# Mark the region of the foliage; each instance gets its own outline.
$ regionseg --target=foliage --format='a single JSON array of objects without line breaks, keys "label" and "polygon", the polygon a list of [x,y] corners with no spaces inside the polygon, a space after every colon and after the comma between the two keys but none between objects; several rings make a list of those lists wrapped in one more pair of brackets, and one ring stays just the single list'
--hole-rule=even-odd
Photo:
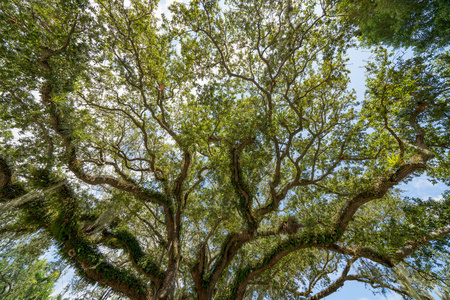
[{"label": "foliage", "polygon": [[367,45],[382,44],[395,47],[412,47],[416,50],[420,51],[449,46],[450,26],[450,5],[448,1],[444,0],[431,0],[423,1],[401,0],[392,1],[384,0],[339,0],[340,14],[344,22],[352,24],[357,28],[360,39]]},{"label": "foliage", "polygon": [[16,242],[10,240],[2,241],[0,253],[0,295],[2,299],[50,299],[50,295],[53,291],[53,287],[60,274],[59,266],[55,263],[50,263],[45,260],[39,258],[45,248],[46,240],[39,236],[20,240]]},{"label": "foliage", "polygon": [[[195,1],[171,5],[172,18],[156,19],[156,2],[135,0],[126,7],[122,0],[19,1],[0,3],[0,119],[0,188],[1,238],[39,232],[56,243],[59,257],[76,269],[80,281],[74,291],[102,297],[109,295],[139,299],[321,299],[338,290],[347,281],[357,281],[410,296],[391,271],[403,263],[437,281],[444,278],[447,266],[449,224],[448,195],[441,201],[404,199],[394,187],[424,173],[434,180],[449,184],[449,52],[421,53],[410,59],[392,56],[383,48],[374,49],[374,56],[367,66],[367,94],[359,103],[348,86],[347,51],[354,46],[354,30],[337,17],[341,7],[328,2],[304,1]],[[426,262],[432,255],[443,265],[435,269]]]}]

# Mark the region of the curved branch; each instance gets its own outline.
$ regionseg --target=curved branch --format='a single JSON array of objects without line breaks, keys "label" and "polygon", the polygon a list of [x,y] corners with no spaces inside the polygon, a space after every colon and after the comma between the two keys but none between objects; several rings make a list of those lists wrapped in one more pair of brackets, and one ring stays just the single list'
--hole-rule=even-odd
[{"label": "curved branch", "polygon": [[325,289],[306,299],[307,300],[318,300],[323,298],[335,292],[341,287],[343,286],[346,280],[356,280],[357,276],[358,275],[348,275],[349,272],[353,263],[357,260],[357,258],[353,258],[349,260],[348,260],[347,264],[341,274],[341,276]]},{"label": "curved branch", "polygon": [[388,176],[380,179],[371,187],[359,193],[349,200],[341,211],[338,218],[337,225],[337,229],[342,233],[345,231],[349,223],[358,209],[363,205],[373,200],[382,198],[394,186],[398,184],[410,175],[416,171],[426,167],[426,162],[433,157],[432,152],[419,152],[414,156],[412,157],[411,162],[398,167],[395,172]]},{"label": "curved branch", "polygon": [[142,273],[151,280],[155,284],[157,288],[161,285],[162,281],[164,278],[164,273],[155,262],[151,259],[149,255],[145,254],[142,250],[137,240],[131,233],[126,230],[117,230],[114,232],[103,232],[103,237],[108,238],[115,238],[122,244],[129,254],[131,260],[135,268]]},{"label": "curved branch", "polygon": [[[166,212],[170,213],[170,202],[160,193],[143,188],[137,185],[133,182],[122,179],[118,179],[112,176],[102,175],[94,175],[85,173],[82,168],[82,162],[77,159],[77,149],[73,144],[72,133],[63,122],[62,117],[51,97],[53,90],[52,83],[49,79],[44,85],[41,91],[41,98],[43,103],[49,110],[52,126],[55,131],[63,140],[65,145],[69,169],[80,179],[85,182],[92,185],[108,184],[109,185],[123,191],[129,192],[145,200],[157,203],[165,207]],[[48,49],[40,59],[41,64],[51,73],[52,69],[46,60],[59,52]]]},{"label": "curved branch", "polygon": [[390,268],[394,267],[396,263],[394,261],[391,257],[377,253],[377,252],[369,248],[361,247],[357,247],[343,246],[336,244],[325,245],[321,246],[321,248],[332,251],[338,253],[352,256],[358,258],[366,258],[378,263],[386,267]]},{"label": "curved branch", "polygon": [[253,198],[249,190],[248,185],[244,181],[240,167],[239,155],[243,148],[253,142],[255,138],[247,139],[240,143],[238,147],[232,146],[231,149],[231,161],[232,181],[237,192],[239,196],[240,201],[239,206],[244,217],[250,229],[254,229],[257,225],[254,217],[251,211]]},{"label": "curved branch", "polygon": [[403,260],[408,257],[427,243],[431,241],[436,240],[450,234],[450,225],[447,225],[429,233],[425,235],[421,238],[415,241],[409,241],[407,245],[395,251],[393,255],[389,255],[381,254],[369,248],[361,247],[357,247],[343,246],[336,244],[321,245],[321,248],[329,250],[338,253],[348,255],[355,257],[367,258],[386,267],[390,268],[394,267]]},{"label": "curved branch", "polygon": [[[0,275],[1,281],[2,281],[8,285],[6,287],[6,284],[2,291],[0,291],[0,295],[7,296],[12,290],[12,285],[10,281],[9,282],[1,272]],[[6,290],[6,294],[5,292]]]},{"label": "curved branch", "polygon": [[177,199],[177,203],[182,203],[182,194],[181,196],[183,181],[187,178],[191,163],[191,159],[192,159],[191,155],[188,151],[184,151],[183,167],[182,170],[178,176],[176,182],[175,181],[174,193]]},{"label": "curved branch", "polygon": [[58,208],[59,212],[54,219],[48,218],[51,214],[43,201],[39,211],[35,211],[34,207],[30,207],[29,213],[31,213],[35,221],[41,228],[45,228],[50,235],[58,241],[60,249],[66,258],[75,262],[75,266],[83,272],[86,277],[99,283],[110,287],[132,299],[141,300],[149,300],[147,286],[129,272],[120,269],[107,262],[105,258],[98,249],[95,244],[90,242],[83,233],[78,223],[76,211],[78,207],[77,200],[73,191],[66,182],[54,196],[58,197]]},{"label": "curved branch", "polygon": [[[222,250],[218,256],[219,258],[216,262],[211,269],[211,275],[204,279],[200,278],[199,283],[195,282],[196,289],[199,294],[204,294],[210,297],[204,299],[209,299],[211,298],[216,284],[222,275],[227,266],[228,266],[239,250],[243,245],[251,240],[255,237],[255,231],[245,230],[238,233],[233,233],[228,235],[226,239],[221,248]],[[202,284],[205,283],[209,283],[208,287],[206,292]]]},{"label": "curved branch", "polygon": [[449,225],[442,227],[425,235],[421,238],[419,240],[413,241],[408,242],[408,245],[407,245],[402,248],[398,249],[395,253],[394,258],[396,261],[400,261],[404,259],[412,254],[427,243],[431,241],[436,240],[446,235],[450,234],[450,225]]},{"label": "curved branch", "polygon": [[[4,205],[0,206],[0,216],[5,212],[13,209],[24,204],[34,200],[38,198],[40,195],[38,191],[34,190],[33,190],[17,198],[11,200],[5,203]],[[45,194],[47,194],[57,189],[62,186],[65,182],[66,181],[61,181],[49,186],[41,192]]]},{"label": "curved branch", "polygon": [[234,299],[242,299],[245,295],[246,289],[251,280],[262,273],[275,265],[283,258],[287,255],[298,250],[313,247],[318,247],[332,243],[339,237],[334,233],[324,233],[322,234],[306,233],[300,236],[291,238],[284,241],[272,249],[273,250],[264,256],[257,265],[244,267],[238,270],[236,277],[237,279],[232,288],[232,293],[231,297]]}]

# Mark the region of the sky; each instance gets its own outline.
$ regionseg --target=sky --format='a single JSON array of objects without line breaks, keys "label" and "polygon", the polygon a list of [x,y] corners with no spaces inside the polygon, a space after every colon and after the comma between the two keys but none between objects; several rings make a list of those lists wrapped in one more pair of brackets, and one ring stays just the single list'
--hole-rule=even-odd
[{"label": "sky", "polygon": [[397,294],[393,293],[387,293],[385,296],[380,294],[374,294],[371,289],[365,287],[363,284],[354,282],[346,282],[342,288],[335,293],[322,299],[329,300],[400,300],[403,298]]},{"label": "sky", "polygon": [[[374,294],[372,289],[361,283],[353,282],[346,282],[343,287],[333,294],[325,298],[327,300],[399,300],[403,299],[399,295],[392,293],[387,293],[386,295]],[[355,89],[358,99],[362,100],[364,96],[365,85],[364,66],[370,58],[371,54],[370,50],[364,49],[353,49],[349,51],[349,59],[348,66],[351,72],[350,77],[351,80],[349,88]],[[447,188],[442,182],[435,185],[428,181],[425,175],[414,179],[407,184],[401,184],[397,187],[403,190],[403,195],[411,197],[416,197],[424,199],[432,198],[438,200]],[[63,286],[69,284],[73,274],[73,270],[69,270],[66,275],[61,278],[58,282],[55,290],[55,294],[62,290]],[[171,16],[167,8],[174,0],[162,0],[156,12],[158,16],[163,13],[167,16]],[[128,5],[130,0],[125,0],[123,4]],[[349,273],[355,274],[354,270]]]}]

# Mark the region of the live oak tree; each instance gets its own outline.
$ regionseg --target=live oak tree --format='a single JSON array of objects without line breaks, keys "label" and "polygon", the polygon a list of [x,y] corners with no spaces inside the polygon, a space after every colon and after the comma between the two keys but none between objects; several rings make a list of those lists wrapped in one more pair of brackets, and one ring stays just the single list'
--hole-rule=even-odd
[{"label": "live oak tree", "polygon": [[48,299],[53,290],[54,283],[58,279],[60,272],[57,262],[48,262],[44,259],[39,259],[49,242],[40,236],[36,235],[31,237],[26,237],[17,241],[3,237],[0,243],[0,295],[1,299],[9,300],[22,299]]},{"label": "live oak tree", "polygon": [[441,51],[404,60],[389,55],[386,50],[378,49],[367,69],[367,91],[365,99],[358,103],[349,87],[346,51],[354,45],[353,28],[343,23],[337,6],[327,2],[302,1],[192,1],[187,4],[174,3],[171,18],[156,19],[156,2],[136,0],[125,6],[123,1],[19,1],[0,3],[1,157],[0,161],[1,235],[11,237],[36,232],[51,238],[59,249],[59,255],[74,267],[81,279],[132,299],[245,299],[269,297],[275,299],[320,299],[336,291],[347,281],[357,281],[413,297],[391,273],[400,267],[429,276],[437,285],[448,283],[447,265],[450,210],[449,194],[438,200],[403,199],[395,186],[422,174],[449,184],[449,53]]},{"label": "live oak tree", "polygon": [[422,1],[400,0],[393,1],[383,0],[340,0],[336,2],[339,8],[338,13],[345,23],[354,25],[358,36],[365,44],[372,45],[381,43],[389,46],[406,48],[410,47],[419,52],[436,48],[448,46],[450,33],[450,3],[445,0],[426,0]]}]

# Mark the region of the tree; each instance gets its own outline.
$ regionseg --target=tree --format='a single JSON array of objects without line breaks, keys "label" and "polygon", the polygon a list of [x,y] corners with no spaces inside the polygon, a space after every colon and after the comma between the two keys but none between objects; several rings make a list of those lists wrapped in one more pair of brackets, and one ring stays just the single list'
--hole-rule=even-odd
[{"label": "tree", "polygon": [[[171,6],[173,18],[158,21],[154,14],[156,2],[134,0],[129,8],[120,1],[18,1],[3,2],[0,7],[2,122],[1,138],[0,183],[4,235],[41,231],[54,240],[61,257],[76,268],[81,279],[132,299],[240,299],[261,298],[320,299],[334,292],[347,281],[354,280],[403,293],[398,280],[388,280],[389,270],[404,262],[420,262],[414,266],[429,274],[439,272],[426,262],[427,253],[448,254],[450,198],[425,204],[402,198],[394,187],[423,173],[449,184],[449,104],[448,97],[449,53],[443,52],[402,61],[391,57],[381,48],[368,68],[367,97],[359,104],[347,86],[346,51],[353,46],[353,29],[341,24],[336,6],[328,3],[272,1],[230,1],[222,7],[216,1],[195,1]],[[356,265],[357,275],[350,271]]]},{"label": "tree", "polygon": [[339,13],[344,22],[350,23],[356,27],[361,40],[367,45],[383,44],[395,47],[412,47],[416,50],[422,51],[441,47],[449,46],[450,27],[450,5],[448,1],[444,0],[412,1],[408,0],[396,1],[377,0],[375,1],[347,0],[339,1]]},{"label": "tree", "polygon": [[48,299],[53,290],[54,283],[58,278],[60,273],[56,264],[48,262],[38,258],[45,248],[45,240],[38,236],[33,238],[27,238],[28,242],[22,240],[18,243],[7,239],[3,240],[1,244],[0,255],[0,294],[1,298],[6,300],[23,299]]}]

